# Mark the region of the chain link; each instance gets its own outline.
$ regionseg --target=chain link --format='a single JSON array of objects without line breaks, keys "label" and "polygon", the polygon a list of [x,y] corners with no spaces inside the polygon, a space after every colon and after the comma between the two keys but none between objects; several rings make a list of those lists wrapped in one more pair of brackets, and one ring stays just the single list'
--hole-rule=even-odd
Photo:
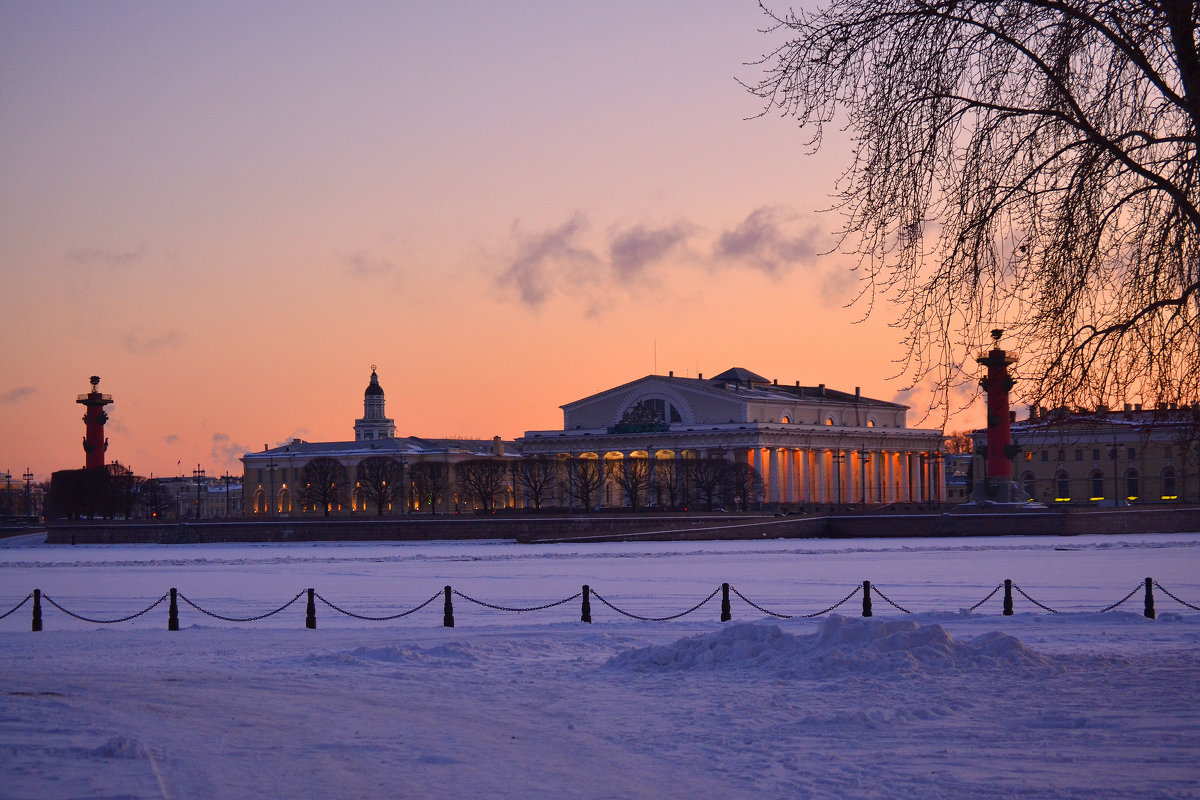
[{"label": "chain link", "polygon": [[157,600],[145,608],[135,613],[118,619],[104,620],[89,618],[70,611],[64,608],[47,595],[43,593],[42,598],[59,610],[71,617],[83,621],[94,624],[112,624],[124,622],[140,617],[165,601],[169,595],[165,594]]},{"label": "chain link", "polygon": [[251,622],[261,620],[279,613],[292,605],[307,592],[303,590],[293,598],[283,605],[276,609],[260,615],[243,618],[226,617],[207,610],[201,607],[180,593],[178,597],[194,609],[208,616],[227,622]]},{"label": "chain link", "polygon": [[621,609],[615,606],[593,590],[591,590],[591,594],[602,603],[614,611],[627,617],[641,621],[659,622],[664,621],[669,621],[680,618],[697,610],[713,599],[721,590],[720,586],[707,597],[698,604],[687,610],[674,615],[659,617],[648,617],[636,615]]},{"label": "chain link", "polygon": [[1179,598],[1163,587],[1156,581],[1154,581],[1154,585],[1166,595],[1177,602],[1191,609],[1200,611],[1200,607],[1191,604]]},{"label": "chain link", "polygon": [[363,615],[348,611],[337,606],[326,599],[318,593],[314,593],[315,598],[319,600],[327,606],[335,611],[347,616],[357,619],[367,621],[388,621],[404,617],[419,611],[427,606],[443,595],[442,591],[439,591],[426,601],[412,609],[397,614],[386,616],[373,616]]},{"label": "chain link", "polygon": [[731,585],[730,590],[742,600],[755,609],[770,616],[782,619],[791,619],[795,616],[774,612],[760,606],[747,598],[743,595],[735,588]]},{"label": "chain link", "polygon": [[885,595],[872,583],[871,588],[881,599],[905,614],[912,614],[909,610],[904,608],[893,601]]},{"label": "chain link", "polygon": [[1099,613],[1104,613],[1113,610],[1126,602],[1136,594],[1143,588],[1143,584],[1139,584],[1127,595],[1121,600],[1105,608],[1101,609]]},{"label": "chain link", "polygon": [[0,616],[0,621],[14,613],[27,603],[33,596],[32,592],[11,609]]},{"label": "chain link", "polygon": [[830,607],[818,612],[802,615],[803,618],[813,618],[831,612],[847,602],[859,593],[862,589],[862,585],[857,585],[854,590],[839,602]]},{"label": "chain link", "polygon": [[528,607],[507,607],[491,604],[468,596],[456,590],[452,590],[452,594],[477,605],[491,609],[500,611],[520,613],[538,611],[556,607],[573,601],[582,597],[582,592],[578,592],[570,597],[544,605]]},{"label": "chain link", "polygon": [[1013,588],[1025,598],[1040,608],[1051,613],[1059,613],[1058,611],[1047,606],[1035,600],[1031,597],[1023,590],[1015,584],[1013,584]]},{"label": "chain link", "polygon": [[996,586],[985,598],[967,609],[968,612],[974,611],[983,605],[989,600],[1003,587],[1003,583]]}]

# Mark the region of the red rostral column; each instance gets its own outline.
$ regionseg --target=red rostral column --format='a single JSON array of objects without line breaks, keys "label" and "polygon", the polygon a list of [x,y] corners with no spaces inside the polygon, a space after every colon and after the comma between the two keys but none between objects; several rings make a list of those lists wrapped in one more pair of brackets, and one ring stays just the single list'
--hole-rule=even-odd
[{"label": "red rostral column", "polygon": [[1016,357],[999,348],[998,344],[1003,331],[997,329],[990,332],[995,346],[987,355],[978,357],[977,362],[987,367],[987,376],[980,382],[987,395],[987,478],[993,481],[998,480],[1005,481],[1011,479],[1011,460],[1014,454],[1010,441],[1011,435],[1009,393],[1015,383],[1008,371],[1008,366],[1016,361]]},{"label": "red rostral column", "polygon": [[83,442],[86,458],[85,469],[103,469],[105,465],[105,454],[108,444],[104,434],[104,426],[108,419],[104,406],[113,402],[111,395],[99,393],[97,387],[100,380],[99,376],[91,376],[92,392],[78,396],[77,403],[84,405],[87,409],[83,420],[85,424],[85,436]]}]

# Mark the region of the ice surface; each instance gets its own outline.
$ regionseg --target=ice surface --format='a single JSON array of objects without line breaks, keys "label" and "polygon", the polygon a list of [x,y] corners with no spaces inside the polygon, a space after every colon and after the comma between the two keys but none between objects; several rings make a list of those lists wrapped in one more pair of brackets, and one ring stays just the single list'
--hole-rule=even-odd
[{"label": "ice surface", "polygon": [[[450,543],[90,547],[0,546],[0,614],[35,588],[89,617],[121,616],[155,601],[171,586],[217,611],[241,617],[276,607],[309,585],[345,609],[376,616],[412,608],[449,586],[494,605],[529,606],[570,597],[586,582],[619,607],[642,615],[667,615],[691,607],[725,580],[762,607],[786,614],[813,613],[868,579],[915,613],[906,616],[877,599],[874,618],[858,617],[860,597],[820,619],[772,619],[734,597],[732,623],[719,623],[719,598],[675,622],[643,623],[592,602],[592,625],[580,623],[578,601],[535,613],[505,613],[455,598],[456,628],[443,628],[441,601],[390,623],[354,619],[318,605],[318,630],[304,629],[304,602],[257,623],[229,624],[181,606],[182,631],[167,632],[165,605],[127,623],[94,626],[44,607],[45,631],[29,632],[29,605],[0,622],[0,797],[7,798],[551,798],[1200,798],[1200,614],[1158,596],[1159,619],[1141,617],[1140,594],[1113,613],[1097,613],[1151,576],[1185,600],[1200,600],[1200,535],[1109,538],[661,543],[524,547],[503,543]],[[1002,617],[998,595],[974,613],[964,612],[1008,577],[1062,614],[1048,614],[1017,597],[1017,615]]]}]

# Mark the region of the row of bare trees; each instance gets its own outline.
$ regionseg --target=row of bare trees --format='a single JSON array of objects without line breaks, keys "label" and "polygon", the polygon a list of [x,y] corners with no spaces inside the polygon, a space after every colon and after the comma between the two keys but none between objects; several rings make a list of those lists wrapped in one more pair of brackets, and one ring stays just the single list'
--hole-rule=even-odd
[{"label": "row of bare trees", "polygon": [[[476,458],[451,464],[431,461],[407,465],[393,458],[382,456],[365,459],[357,468],[353,484],[360,502],[380,516],[393,507],[434,511],[456,491],[464,502],[490,514],[510,491],[534,512],[549,506],[592,509],[600,504],[606,483],[620,490],[622,505],[636,511],[650,504],[679,510],[698,505],[710,510],[719,507],[747,508],[761,496],[762,478],[752,466],[719,458],[697,459],[651,459],[640,457],[605,460],[593,457],[566,458],[543,456],[514,459]],[[303,469],[301,480],[301,507],[306,511],[320,511],[326,516],[350,501],[352,483],[347,468],[334,458],[322,457],[311,460]]]}]

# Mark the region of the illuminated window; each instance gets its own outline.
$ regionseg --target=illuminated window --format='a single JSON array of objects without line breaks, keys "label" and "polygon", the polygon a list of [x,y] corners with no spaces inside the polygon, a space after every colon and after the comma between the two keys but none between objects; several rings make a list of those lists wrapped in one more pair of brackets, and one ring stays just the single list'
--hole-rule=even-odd
[{"label": "illuminated window", "polygon": [[1070,500],[1069,475],[1064,471],[1059,471],[1055,476],[1056,502],[1067,502]]},{"label": "illuminated window", "polygon": [[1104,478],[1103,473],[1099,470],[1095,470],[1090,473],[1089,478],[1091,485],[1091,492],[1090,499],[1096,501],[1104,499]]},{"label": "illuminated window", "polygon": [[1162,492],[1161,499],[1166,500],[1174,500],[1178,499],[1176,485],[1176,476],[1173,468],[1168,468],[1162,472]]},{"label": "illuminated window", "polygon": [[1136,500],[1139,496],[1139,476],[1136,470],[1130,469],[1125,474],[1125,492],[1127,500]]},{"label": "illuminated window", "polygon": [[782,415],[780,422],[783,424],[790,424],[791,421],[789,416],[788,415],[784,415],[783,417]]},{"label": "illuminated window", "polygon": [[830,416],[831,417],[826,417],[824,424],[828,426],[831,426],[835,424],[834,419]]},{"label": "illuminated window", "polygon": [[876,427],[876,423],[874,419],[870,417],[867,421],[867,427],[871,428]]}]

